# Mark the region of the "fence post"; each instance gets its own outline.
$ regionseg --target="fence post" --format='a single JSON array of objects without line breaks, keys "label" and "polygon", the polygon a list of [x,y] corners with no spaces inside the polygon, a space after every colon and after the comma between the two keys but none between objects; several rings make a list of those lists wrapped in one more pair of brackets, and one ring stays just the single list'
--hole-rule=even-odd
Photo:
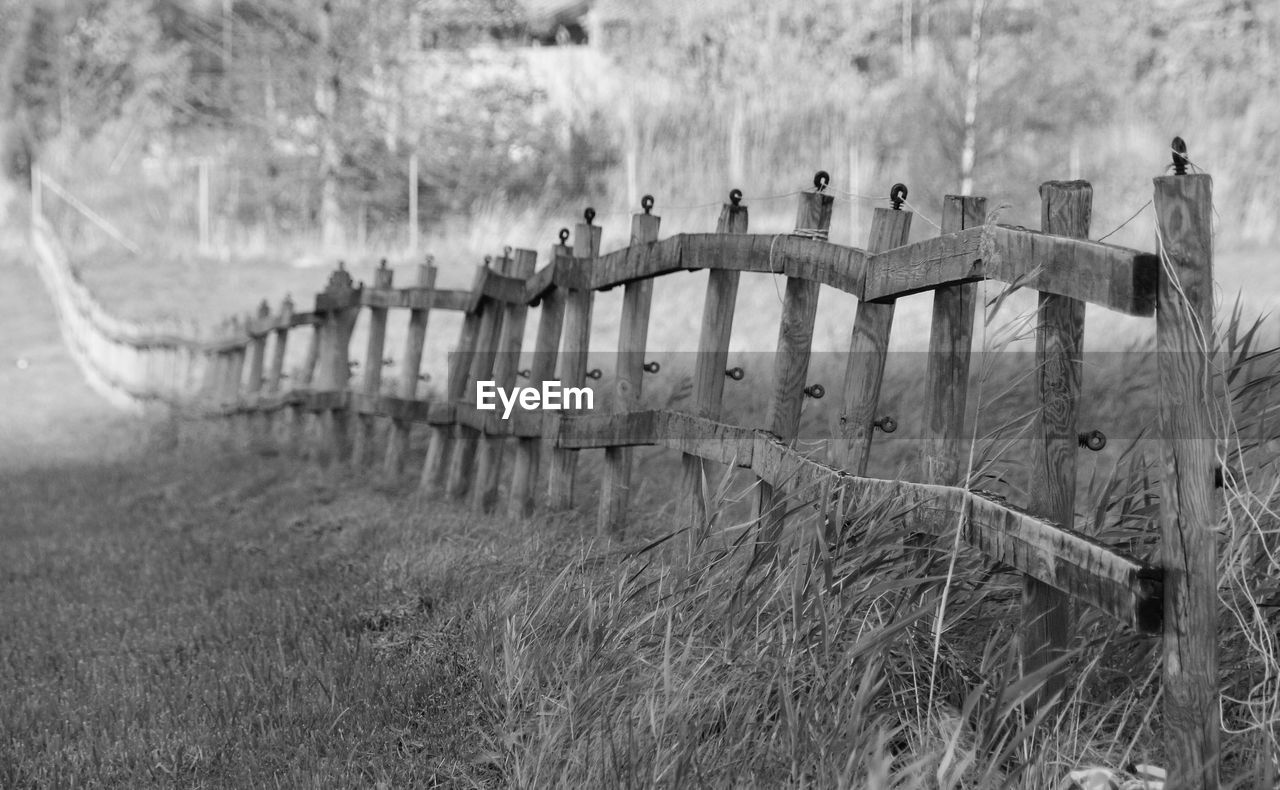
[{"label": "fence post", "polygon": [[[542,382],[554,376],[562,330],[566,302],[564,289],[553,287],[540,297],[539,323],[529,373],[529,387],[540,387]],[[509,517],[527,517],[533,513],[536,505],[535,491],[537,487],[543,443],[548,439],[544,437],[518,438],[508,510]],[[553,248],[551,265],[556,266],[560,260],[572,259],[572,247],[561,244]],[[543,424],[547,425],[550,419],[544,415]]]},{"label": "fence post", "polygon": [[[418,380],[429,314],[429,307],[411,309],[405,349],[401,362],[400,398],[413,401],[417,394]],[[385,463],[385,473],[393,479],[398,479],[403,472],[404,459],[408,449],[412,424],[409,420],[393,419],[390,431]],[[429,256],[427,261],[417,267],[416,288],[429,290],[435,287],[436,269]]]},{"label": "fence post", "polygon": [[[353,448],[353,465],[358,468],[372,463],[378,423],[378,419],[375,413],[381,389],[383,352],[386,334],[387,307],[369,307],[370,316],[364,363],[364,371],[361,404],[357,411],[356,433]],[[392,287],[394,271],[387,267],[386,259],[382,259],[374,274],[373,289],[388,289]]]},{"label": "fence post", "polygon": [[[307,347],[302,367],[298,371],[290,391],[294,393],[304,394],[312,389],[315,374],[319,364],[320,346],[323,317],[317,313],[313,313]],[[290,407],[291,419],[291,450],[295,455],[306,456],[311,451],[307,439],[309,414],[300,403],[292,403]]]},{"label": "fence post", "polygon": [[[921,460],[921,482],[952,486],[965,486],[963,461],[965,442],[964,429],[976,302],[976,283],[940,287],[934,291],[927,367]],[[987,198],[946,195],[941,220],[941,233],[945,235],[982,225],[985,220]]]},{"label": "fence post", "polygon": [[[614,413],[623,413],[638,408],[642,391],[646,349],[653,290],[653,278],[646,278],[625,284],[620,325],[613,404]],[[632,468],[632,447],[606,447],[598,521],[599,534],[620,534],[626,527]],[[649,214],[653,199],[646,195],[644,213],[633,215],[630,244],[635,246],[656,241],[659,233],[660,217]]]},{"label": "fence post", "polygon": [[[479,307],[480,321],[469,372],[465,371],[461,400],[469,405],[476,403],[474,382],[491,379],[504,318],[504,305],[493,299],[482,296]],[[447,492],[450,497],[460,499],[465,497],[471,489],[476,468],[476,457],[482,431],[459,422],[454,425],[455,442],[448,477]],[[499,258],[495,268],[486,259],[486,268],[504,275],[508,273],[511,262],[508,257]]]},{"label": "fence post", "polygon": [[[352,299],[358,295],[359,290],[341,262],[331,275],[325,291],[317,297],[317,313],[323,312],[323,322],[321,326],[320,361],[318,391],[340,394],[347,393],[350,374],[349,343],[359,311],[358,302]],[[337,403],[322,410],[321,418],[323,450],[321,460],[340,463],[351,457],[349,409],[346,403]]]},{"label": "fence post", "polygon": [[[820,283],[797,277],[788,277],[785,292],[774,364],[774,389],[768,412],[767,429],[783,441],[793,441],[798,435],[820,287]],[[761,480],[759,494],[761,529],[757,550],[759,556],[772,556],[783,528],[787,498],[785,492]],[[796,229],[825,239],[831,223],[834,197],[821,191],[825,185],[815,179],[816,191],[801,194],[797,208]]]},{"label": "fence post", "polygon": [[1159,408],[1162,443],[1161,564],[1164,571],[1163,644],[1164,727],[1170,787],[1218,787],[1221,725],[1218,697],[1216,508],[1213,501],[1215,436],[1209,405],[1215,400],[1211,387],[1210,358],[1213,348],[1212,253],[1212,179],[1207,173],[1154,178],[1154,202],[1161,267],[1157,299],[1157,356],[1159,371]]},{"label": "fence post", "polygon": [[[493,379],[498,387],[509,391],[516,383],[528,309],[527,302],[515,302],[500,306],[504,313],[501,323],[501,333],[497,345],[497,355],[493,365]],[[486,435],[481,438],[477,466],[477,479],[472,494],[472,509],[482,512],[492,512],[498,500],[502,458],[507,440],[506,435]],[[536,251],[516,249],[505,274],[527,280],[532,276],[536,267]]]},{"label": "fence post", "polygon": [[254,320],[248,322],[247,330],[249,334],[249,369],[246,390],[247,400],[240,408],[248,410],[243,419],[248,434],[246,446],[251,449],[263,448],[266,434],[267,418],[259,408],[259,402],[263,387],[267,331],[263,327],[270,315],[270,307],[264,299],[259,306]]},{"label": "fence post", "polygon": [[[288,339],[294,306],[290,297],[286,296],[281,304],[275,325],[272,352],[265,383],[265,392],[270,395],[275,395],[281,392]],[[276,411],[266,412],[266,432],[273,442],[277,439],[277,426]]]},{"label": "fence post", "polygon": [[[1036,337],[1036,377],[1039,403],[1032,432],[1029,511],[1065,527],[1074,528],[1075,514],[1078,397],[1081,389],[1085,302],[1054,294],[1040,293]],[[1029,576],[1024,576],[1023,601],[1023,669],[1026,674],[1046,665],[1065,653],[1069,634],[1070,600],[1067,595]],[[1042,232],[1081,239],[1088,238],[1092,204],[1092,187],[1085,181],[1050,181],[1040,185]],[[1047,678],[1034,703],[1038,708],[1048,703],[1065,688],[1065,676],[1060,671]],[[1040,262],[1052,277],[1056,268],[1070,262],[1050,260]]]},{"label": "fence post", "polygon": [[[875,426],[891,328],[895,310],[895,300],[882,302],[860,302],[856,309],[842,391],[842,405],[833,432],[829,456],[834,466],[865,476],[869,459],[872,436]],[[907,242],[913,213],[895,208],[878,207],[874,209],[867,250],[873,254],[901,246]]]},{"label": "fence post", "polygon": [[[693,393],[695,415],[715,420],[720,417],[728,360],[728,351],[740,278],[740,272],[714,268],[709,273],[697,353],[694,368]],[[707,463],[697,455],[686,453],[682,455],[682,500],[687,503],[683,522],[696,532],[708,523],[704,485]],[[747,206],[740,204],[741,192],[735,189],[731,194],[729,203],[724,204],[716,228],[716,233],[747,233],[749,215]]]},{"label": "fence post", "polygon": [[[563,335],[563,346],[560,362],[560,380],[564,388],[583,388],[586,383],[586,378],[594,292],[588,288],[570,288],[567,293]],[[572,508],[577,459],[577,450],[555,448],[552,453],[549,487],[549,506],[554,510],[566,510]],[[586,261],[588,269],[599,254],[602,229],[591,224],[595,212],[589,208],[586,213],[587,222],[578,224],[575,229],[574,250],[577,261]]]},{"label": "fence post", "polygon": [[[455,443],[454,436],[455,423],[430,426],[430,440],[419,483],[420,493],[434,497],[444,491]],[[481,311],[478,304],[477,309],[469,311],[464,319],[455,351],[449,356],[447,387],[445,401],[446,405],[452,405],[463,399],[481,321]],[[483,267],[478,267],[473,284],[473,293],[482,288],[487,270]]]}]

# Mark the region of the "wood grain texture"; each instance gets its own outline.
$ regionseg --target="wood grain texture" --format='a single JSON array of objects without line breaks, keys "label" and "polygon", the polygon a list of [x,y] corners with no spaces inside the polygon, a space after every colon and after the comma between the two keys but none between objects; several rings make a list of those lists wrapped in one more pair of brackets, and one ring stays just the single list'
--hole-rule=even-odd
[{"label": "wood grain texture", "polygon": [[[405,346],[400,363],[400,379],[397,393],[402,400],[411,401],[416,398],[427,327],[431,308],[428,304],[411,310],[405,341]],[[403,474],[405,458],[411,437],[411,420],[393,416],[384,464],[384,473],[393,480]],[[418,288],[429,294],[434,287],[437,275],[437,268],[429,262],[418,265],[416,276]]]},{"label": "wood grain texture", "polygon": [[[829,457],[834,465],[862,475],[866,472],[877,413],[891,328],[896,304],[891,300],[881,303],[859,303],[852,331],[841,396],[841,409],[832,430]],[[875,253],[905,245],[909,234],[913,213],[905,211],[876,207],[870,231],[869,250]],[[877,265],[873,257],[868,273],[874,272]]]},{"label": "wood grain texture", "polygon": [[[437,496],[445,491],[454,445],[454,433],[452,424],[431,424],[428,447],[419,483],[419,492],[427,496]],[[457,344],[448,361],[448,372],[445,397],[446,405],[462,400],[481,322],[480,314],[470,311],[464,319]],[[477,271],[477,282],[482,275],[483,271]]]},{"label": "wood grain texture", "polygon": [[[365,397],[376,398],[381,391],[383,353],[386,339],[387,307],[369,307],[369,321],[364,360],[361,392]],[[377,415],[361,414],[356,419],[352,455],[353,464],[359,468],[373,464],[379,420]],[[374,288],[391,289],[394,272],[383,261],[374,273]]]},{"label": "wood grain texture", "polygon": [[[508,391],[516,385],[521,351],[523,346],[528,305],[521,297],[500,304],[504,312],[492,376],[497,386]],[[499,436],[486,436],[480,443],[477,467],[477,483],[473,488],[472,509],[481,512],[491,512],[497,504],[506,439]],[[507,272],[507,278],[521,283],[521,296],[524,281],[533,275],[536,268],[536,253],[530,250],[519,249],[514,251]]]},{"label": "wood grain texture", "polygon": [[[537,387],[554,376],[563,326],[566,291],[549,286],[549,290],[539,292],[540,311],[537,333],[533,349],[528,386]],[[546,438],[518,439],[516,448],[510,497],[508,503],[508,515],[513,518],[529,517],[535,511],[541,460]],[[557,244],[552,253],[553,260],[572,257],[572,247]],[[543,273],[552,267],[544,267]]]},{"label": "wood grain texture", "polygon": [[[480,321],[471,363],[460,398],[453,399],[463,404],[475,405],[475,382],[491,379],[504,319],[504,303],[483,296],[476,308]],[[464,498],[473,487],[476,460],[481,432],[469,425],[460,423],[454,426],[454,443],[446,489],[448,496],[457,499]],[[489,281],[493,274],[505,274],[511,265],[511,258],[503,257],[493,261],[496,272],[486,266],[483,270],[482,284]],[[477,289],[477,294],[483,294],[483,285]]]},{"label": "wood grain texture", "polygon": [[[1039,408],[1034,419],[1031,436],[1031,459],[1028,508],[1032,513],[1068,527],[1074,527],[1076,482],[1078,401],[1081,388],[1085,302],[1058,294],[1040,293],[1036,337],[1036,381]],[[1022,648],[1024,673],[1030,673],[1059,658],[1065,652],[1069,637],[1070,601],[1061,592],[1032,577],[1024,578]],[[1092,187],[1084,181],[1052,182],[1041,184],[1042,231],[1074,238],[1088,237],[1092,205]],[[1032,703],[1042,707],[1065,689],[1065,674],[1056,673],[1048,678]],[[1065,263],[1051,257],[1037,262],[1050,274]]]},{"label": "wood grain texture", "polygon": [[992,559],[1005,563],[1103,611],[1142,632],[1153,633],[1159,631],[1162,590],[1159,570],[1118,552],[1095,539],[1021,511],[991,495],[952,487],[860,477],[811,460],[763,431],[757,431],[751,468],[763,480],[775,486],[788,486],[795,502],[819,501],[825,492],[840,492],[840,499],[850,514],[892,503],[892,511],[907,530],[951,537],[959,526],[962,541]]},{"label": "wood grain texture", "polygon": [[[773,391],[766,422],[767,430],[783,441],[792,441],[798,435],[809,364],[820,286],[815,280],[792,276],[787,279],[774,364]],[[786,493],[778,490],[770,483],[762,481],[759,494],[759,511],[762,522],[757,544],[757,553],[772,554],[783,527]],[[800,195],[797,209],[796,228],[811,232],[825,232],[829,229],[834,200],[832,196],[814,192]]]},{"label": "wood grain texture", "polygon": [[1217,397],[1211,388],[1209,352],[1213,346],[1212,181],[1208,174],[1156,177],[1154,198],[1159,246],[1165,255],[1159,286],[1157,321],[1157,354],[1159,374],[1159,410],[1163,468],[1161,488],[1161,563],[1165,571],[1163,692],[1165,738],[1170,787],[1219,787],[1221,727],[1218,688],[1217,508],[1214,498],[1215,433],[1209,407]]},{"label": "wood grain texture", "polygon": [[617,414],[568,416],[560,419],[554,437],[556,447],[579,449],[644,446],[660,446],[676,450],[713,462],[747,467],[751,465],[755,430],[727,425],[705,418],[668,410],[645,410]]},{"label": "wood grain texture", "polygon": [[[988,279],[1021,284],[1040,291],[1069,297],[1133,315],[1150,316],[1154,311],[1158,261],[1154,255],[1098,242],[1064,238],[1013,227],[991,224],[933,238],[875,256],[868,264],[863,299],[869,301],[897,298],[945,285]],[[1055,260],[1060,263],[1056,271],[1037,270],[1037,261]]]},{"label": "wood grain texture", "polygon": [[[921,451],[921,478],[923,482],[963,487],[965,449],[967,445],[964,424],[967,401],[976,301],[976,284],[945,285],[934,291],[926,380],[926,396],[924,414],[925,433]],[[982,225],[986,216],[987,198],[948,195],[944,199],[941,233],[946,234]]]},{"label": "wood grain texture", "polygon": [[[716,268],[709,272],[693,380],[693,409],[697,416],[714,419],[720,416],[728,364],[728,352],[741,272],[727,268]],[[709,471],[702,458],[691,452],[682,456],[682,522],[700,535],[708,526],[705,484]],[[717,227],[717,234],[746,234],[750,215],[747,205],[723,204]]]},{"label": "wood grain texture", "polygon": [[[593,301],[592,290],[569,289],[567,293],[560,364],[560,380],[563,387],[581,387],[585,385],[588,359]],[[554,510],[566,510],[572,508],[576,475],[577,451],[558,448],[552,451],[549,485],[549,507]],[[593,266],[598,256],[602,230],[595,226],[578,224],[574,239],[575,261],[587,267]]]},{"label": "wood grain texture", "polygon": [[[645,357],[653,292],[653,279],[628,281],[624,289],[613,397],[613,412],[622,413],[638,409],[643,387]],[[601,493],[597,524],[598,533],[619,535],[625,531],[629,504],[632,468],[632,450],[627,447],[608,447],[605,451],[605,463],[601,484]],[[630,245],[635,246],[658,240],[660,217],[648,214],[636,214],[632,221]]]}]

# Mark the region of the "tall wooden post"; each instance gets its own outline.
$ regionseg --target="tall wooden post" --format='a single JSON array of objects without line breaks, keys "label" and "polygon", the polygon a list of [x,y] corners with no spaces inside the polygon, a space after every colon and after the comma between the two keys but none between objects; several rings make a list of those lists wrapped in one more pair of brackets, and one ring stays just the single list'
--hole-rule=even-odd
[{"label": "tall wooden post", "polygon": [[[268,395],[276,395],[281,391],[284,375],[284,367],[294,306],[290,297],[286,296],[281,304],[273,333],[274,337],[270,362],[264,387],[265,391]],[[267,414],[267,432],[273,439],[277,438],[276,432],[278,423],[274,413]]]},{"label": "tall wooden post", "polygon": [[[317,313],[324,313],[321,329],[319,380],[316,387],[320,392],[347,393],[350,374],[349,355],[350,338],[359,312],[357,288],[341,262],[339,267],[331,276],[325,291],[317,296]],[[349,411],[344,402],[332,408],[327,408],[321,413],[322,438],[326,460],[341,463],[350,457]]]},{"label": "tall wooden post", "polygon": [[[539,322],[532,356],[528,386],[535,388],[554,376],[565,313],[566,293],[563,289],[553,287],[541,296]],[[543,443],[548,441],[546,436],[538,438],[520,438],[517,443],[508,513],[511,518],[530,516],[534,511]],[[553,248],[551,266],[557,266],[561,260],[572,260],[572,247],[562,244]],[[543,424],[547,424],[549,417],[544,415]]]},{"label": "tall wooden post", "polygon": [[[1074,528],[1075,510],[1078,399],[1081,389],[1085,302],[1054,294],[1040,293],[1036,337],[1036,378],[1039,406],[1032,429],[1029,511],[1068,528]],[[1066,649],[1069,634],[1070,600],[1067,595],[1029,576],[1024,577],[1023,601],[1023,669],[1029,673],[1057,659]],[[1079,239],[1088,238],[1092,203],[1092,187],[1085,181],[1057,181],[1041,184],[1042,231]],[[1064,689],[1065,675],[1057,673],[1047,679],[1035,701],[1041,707]],[[1041,262],[1049,275],[1072,262],[1049,260]]]},{"label": "tall wooden post", "polygon": [[[646,349],[653,290],[653,278],[646,278],[625,284],[616,365],[613,409],[616,414],[638,409],[642,392]],[[598,518],[598,531],[602,534],[620,534],[625,530],[630,499],[630,485],[632,469],[632,447],[610,447],[605,449],[605,461]],[[645,213],[633,215],[630,244],[638,245],[658,241],[660,218],[649,213],[653,200],[646,196]]]},{"label": "tall wooden post", "polygon": [[[496,386],[509,391],[515,386],[518,373],[520,355],[523,344],[528,307],[524,301],[502,305],[504,312],[492,375]],[[491,512],[498,503],[500,476],[507,437],[502,435],[483,436],[479,448],[477,466],[477,480],[472,493],[472,508],[482,512]],[[526,280],[533,275],[536,267],[536,253],[530,250],[516,249],[505,274]]]},{"label": "tall wooden post", "polygon": [[[307,345],[302,367],[298,370],[290,391],[299,393],[308,391],[312,388],[319,363],[322,317],[313,313]],[[312,419],[300,404],[294,403],[289,406],[290,412],[291,452],[304,457],[310,453],[310,448],[307,440],[308,424]]]},{"label": "tall wooden post", "polygon": [[[480,322],[470,368],[463,387],[462,402],[468,405],[476,405],[476,382],[491,379],[503,325],[505,306],[496,300],[485,297],[479,302]],[[481,431],[460,423],[454,425],[455,442],[448,475],[447,490],[449,496],[460,499],[467,495],[472,486]],[[502,275],[508,275],[511,259],[503,256],[496,263],[495,271]]]},{"label": "tall wooden post", "polygon": [[[788,277],[785,292],[774,364],[774,388],[767,419],[767,429],[783,441],[791,441],[797,438],[809,364],[813,332],[820,289],[820,283],[797,277]],[[787,498],[785,492],[762,480],[760,484],[759,507],[762,522],[757,551],[771,557],[783,529]],[[818,191],[800,195],[795,228],[825,235],[830,226],[835,197]]]},{"label": "tall wooden post", "polygon": [[[455,443],[454,423],[430,426],[430,440],[419,483],[419,492],[428,496],[436,496],[445,490]],[[450,356],[445,398],[446,404],[455,404],[463,399],[471,366],[481,322],[481,311],[478,304],[477,308],[467,313],[463,321],[457,346]],[[478,267],[473,284],[473,291],[482,289],[486,275],[486,267]]]},{"label": "tall wooden post", "polygon": [[[588,289],[569,289],[566,299],[562,352],[560,356],[560,381],[564,388],[583,388],[586,383],[586,378],[594,292]],[[572,508],[578,451],[557,448],[553,450],[549,484],[549,506],[555,510],[566,510]],[[574,250],[578,260],[592,261],[599,256],[602,229],[589,223],[595,212],[588,209],[589,222],[575,226]]]},{"label": "tall wooden post", "polygon": [[[421,363],[430,308],[424,307],[411,309],[404,353],[401,362],[401,377],[398,395],[408,401],[416,398]],[[387,475],[392,478],[397,478],[403,473],[404,459],[408,449],[412,424],[407,420],[395,419],[392,423],[388,440],[385,468]],[[434,288],[437,272],[429,257],[426,262],[418,266],[416,287],[428,292]]]},{"label": "tall wooden post", "polygon": [[[964,429],[976,302],[976,282],[942,287],[934,290],[927,370],[921,460],[922,482],[950,486],[964,486],[966,443]],[[944,198],[940,232],[945,235],[982,225],[985,219],[987,198],[949,195]]]},{"label": "tall wooden post", "polygon": [[[714,269],[709,274],[694,372],[693,393],[695,414],[713,420],[720,418],[728,358],[728,350],[740,277],[737,271]],[[697,454],[685,453],[682,458],[682,500],[687,508],[683,522],[696,532],[707,524],[706,496],[704,489],[707,465]],[[747,206],[740,205],[741,193],[735,189],[731,196],[731,202],[724,204],[717,225],[716,233],[747,233],[749,215]]]},{"label": "tall wooden post", "polygon": [[249,410],[244,419],[247,429],[246,446],[253,450],[263,447],[266,431],[267,419],[265,415],[258,407],[264,384],[265,355],[268,331],[263,328],[270,315],[270,307],[264,299],[260,304],[256,314],[248,324],[247,329],[249,336],[249,366],[246,390],[247,399],[242,408]]},{"label": "tall wooden post", "polygon": [[[361,392],[363,404],[357,419],[356,434],[353,449],[353,464],[358,468],[372,463],[378,425],[377,415],[366,410],[376,411],[378,398],[381,392],[383,351],[386,337],[387,307],[369,307],[370,318],[364,363],[364,372]],[[394,273],[388,266],[384,258],[374,273],[373,289],[391,289]]]},{"label": "tall wooden post", "polygon": [[1218,698],[1216,508],[1213,495],[1216,433],[1209,406],[1218,399],[1211,386],[1210,355],[1214,346],[1212,272],[1212,179],[1206,174],[1163,176],[1154,179],[1154,204],[1157,220],[1157,244],[1161,259],[1157,317],[1158,396],[1163,456],[1161,512],[1161,562],[1164,572],[1163,642],[1164,725],[1170,788],[1218,788],[1221,726]]},{"label": "tall wooden post", "polygon": [[[863,302],[857,306],[842,391],[842,405],[828,450],[832,464],[861,476],[866,474],[875,422],[878,418],[879,399],[896,301],[889,300],[884,302]],[[872,253],[881,252],[901,246],[907,242],[913,213],[899,209],[875,208],[867,250]]]}]

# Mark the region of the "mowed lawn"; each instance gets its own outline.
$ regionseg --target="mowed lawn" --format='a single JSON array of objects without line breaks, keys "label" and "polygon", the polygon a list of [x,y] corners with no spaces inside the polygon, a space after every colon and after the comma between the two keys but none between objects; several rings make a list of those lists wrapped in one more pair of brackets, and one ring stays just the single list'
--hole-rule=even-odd
[{"label": "mowed lawn", "polygon": [[0,483],[0,787],[432,786],[485,784],[494,778],[475,734],[474,669],[445,630],[458,624],[440,611],[425,570],[407,559],[427,536],[404,499],[341,485],[300,464],[185,448],[178,454],[7,473]]}]

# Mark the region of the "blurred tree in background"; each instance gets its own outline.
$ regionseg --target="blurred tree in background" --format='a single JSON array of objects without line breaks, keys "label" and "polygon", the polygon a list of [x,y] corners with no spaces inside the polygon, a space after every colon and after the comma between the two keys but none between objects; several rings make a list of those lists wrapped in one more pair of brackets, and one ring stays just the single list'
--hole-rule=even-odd
[{"label": "blurred tree in background", "polygon": [[1276,236],[1280,187],[1265,175],[1280,165],[1280,8],[1254,0],[1135,0],[1121,5],[1103,0],[818,0],[796,5],[773,0],[595,0],[585,54],[536,49],[522,0],[106,0],[0,0],[7,171],[18,179],[34,151],[95,183],[108,176],[123,184],[127,161],[158,162],[143,190],[158,197],[150,212],[171,223],[186,223],[194,161],[213,161],[217,211],[229,223],[294,232],[323,226],[329,242],[354,228],[402,227],[408,218],[409,157],[418,159],[419,219],[430,222],[500,203],[548,209],[581,200],[631,205],[644,190],[671,202],[702,202],[734,185],[756,195],[799,189],[817,166],[832,171],[834,185],[848,192],[884,192],[893,181],[907,181],[921,207],[936,210],[943,193],[969,191],[999,196],[1057,177],[1088,177],[1127,203],[1142,196],[1168,136],[1182,132],[1244,214],[1239,237],[1263,241]]}]

